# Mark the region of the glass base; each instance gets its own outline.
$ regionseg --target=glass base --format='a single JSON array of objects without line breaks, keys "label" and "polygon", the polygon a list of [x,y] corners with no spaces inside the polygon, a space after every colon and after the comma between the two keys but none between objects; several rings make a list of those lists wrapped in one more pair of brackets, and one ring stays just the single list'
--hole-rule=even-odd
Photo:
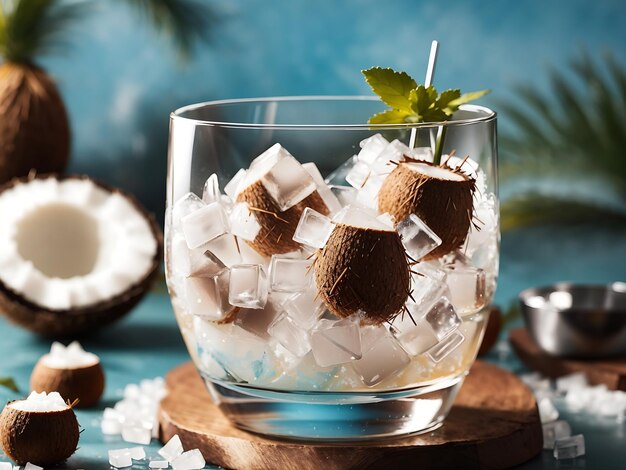
[{"label": "glass base", "polygon": [[204,378],[214,401],[234,425],[246,431],[279,439],[314,441],[355,441],[403,436],[431,431],[440,426],[447,415],[464,380],[465,374],[441,381],[433,385],[410,390],[362,393],[281,392],[256,389],[230,383],[220,383]]}]

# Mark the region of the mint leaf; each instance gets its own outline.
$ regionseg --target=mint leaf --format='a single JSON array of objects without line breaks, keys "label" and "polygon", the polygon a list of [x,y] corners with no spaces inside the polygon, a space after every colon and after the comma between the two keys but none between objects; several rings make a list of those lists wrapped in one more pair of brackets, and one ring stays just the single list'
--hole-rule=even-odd
[{"label": "mint leaf", "polygon": [[365,77],[365,79],[374,92],[378,95],[385,104],[395,109],[408,111],[412,108],[409,99],[409,92],[413,89],[417,87],[417,83],[406,72],[396,72],[390,68],[374,67],[368,70],[363,70],[362,73]]},{"label": "mint leaf", "polygon": [[411,104],[411,110],[418,115],[421,120],[423,120],[423,116],[427,113],[428,109],[433,105],[436,99],[437,93],[432,85],[427,88],[423,85],[419,85],[409,93],[409,100]]},{"label": "mint leaf", "polygon": [[458,98],[451,101],[447,104],[447,108],[450,114],[454,113],[459,107],[461,105],[475,100],[489,93],[491,90],[482,90],[480,91],[470,92],[462,95]]},{"label": "mint leaf", "polygon": [[369,124],[399,124],[407,122],[407,118],[411,115],[408,112],[396,109],[392,109],[373,115],[368,121]]},{"label": "mint leaf", "polygon": [[458,89],[450,89],[442,92],[439,96],[436,103],[436,106],[447,114],[451,115],[453,113],[448,113],[447,110],[450,102],[459,99],[461,96],[461,91]]},{"label": "mint leaf", "polygon": [[6,377],[0,377],[0,386],[3,386],[15,392],[18,392],[19,390],[16,383],[15,382],[12,378]]}]

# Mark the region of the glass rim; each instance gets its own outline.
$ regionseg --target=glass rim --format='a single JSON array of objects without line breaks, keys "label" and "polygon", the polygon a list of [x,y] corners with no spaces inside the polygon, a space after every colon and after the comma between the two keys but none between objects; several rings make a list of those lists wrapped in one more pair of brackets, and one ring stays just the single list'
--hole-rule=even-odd
[{"label": "glass rim", "polygon": [[480,116],[471,118],[437,122],[406,123],[392,124],[369,124],[365,123],[345,124],[274,124],[218,121],[197,119],[183,116],[183,113],[203,108],[234,104],[307,101],[379,101],[378,96],[350,95],[312,95],[310,96],[284,96],[214,100],[187,105],[179,108],[170,113],[170,120],[175,121],[183,121],[205,126],[250,129],[310,129],[333,130],[343,129],[356,130],[376,130],[401,129],[451,127],[463,126],[492,121],[496,119],[497,113],[491,109],[484,106],[465,104],[460,106],[459,110],[481,114]]}]

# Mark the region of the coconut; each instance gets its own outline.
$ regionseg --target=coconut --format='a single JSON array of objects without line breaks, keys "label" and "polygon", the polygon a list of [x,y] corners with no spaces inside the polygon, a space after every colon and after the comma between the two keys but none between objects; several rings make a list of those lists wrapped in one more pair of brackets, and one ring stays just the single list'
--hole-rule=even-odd
[{"label": "coconut", "polygon": [[78,342],[74,342],[67,346],[55,342],[52,346],[50,353],[42,356],[36,365],[32,373],[30,382],[32,391],[49,393],[56,391],[69,400],[76,403],[76,407],[88,408],[96,404],[104,391],[105,379],[104,372],[99,359],[97,355],[85,351]]},{"label": "coconut", "polygon": [[63,177],[51,176],[37,176],[13,180],[0,188],[0,209],[3,219],[0,229],[0,308],[10,320],[44,336],[70,336],[94,330],[119,318],[133,307],[147,291],[158,272],[162,250],[162,234],[154,218],[129,194],[82,176]]},{"label": "coconut", "polygon": [[331,312],[340,317],[346,317],[359,312],[365,322],[377,324],[390,320],[402,310],[407,299],[410,287],[410,273],[405,251],[398,233],[394,229],[379,221],[368,210],[346,207],[335,218],[336,225],[323,249],[317,251],[315,262],[315,275],[319,294]]},{"label": "coconut", "polygon": [[432,230],[441,238],[442,244],[427,255],[424,259],[434,259],[460,248],[464,243],[473,220],[473,196],[476,186],[476,181],[461,170],[462,164],[456,168],[405,158],[384,181],[378,195],[378,206],[381,213],[390,213],[399,223],[412,214],[416,214]]},{"label": "coconut", "polygon": [[7,404],[0,416],[0,441],[6,455],[20,465],[24,465],[28,462],[41,466],[51,466],[59,464],[68,458],[76,451],[79,439],[79,425],[72,407],[64,402],[59,393],[54,392],[47,395],[33,393],[25,400],[14,401]]}]

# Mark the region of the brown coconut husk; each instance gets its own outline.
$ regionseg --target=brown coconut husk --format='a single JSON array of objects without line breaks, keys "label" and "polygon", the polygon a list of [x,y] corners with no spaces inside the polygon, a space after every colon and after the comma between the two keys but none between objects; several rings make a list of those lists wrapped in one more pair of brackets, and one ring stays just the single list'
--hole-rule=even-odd
[{"label": "brown coconut husk", "polygon": [[49,367],[43,358],[38,361],[32,372],[30,382],[31,390],[37,392],[47,392],[45,393],[57,392],[63,397],[71,402],[76,402],[76,407],[81,408],[89,408],[95,405],[99,400],[104,390],[105,382],[104,372],[100,362],[89,366],[63,369]]},{"label": "brown coconut husk", "polygon": [[70,140],[70,130],[65,106],[56,86],[46,72],[32,64],[6,63],[0,66],[0,185],[12,178],[26,175],[33,169],[40,173],[62,173],[66,167],[69,158]]}]

